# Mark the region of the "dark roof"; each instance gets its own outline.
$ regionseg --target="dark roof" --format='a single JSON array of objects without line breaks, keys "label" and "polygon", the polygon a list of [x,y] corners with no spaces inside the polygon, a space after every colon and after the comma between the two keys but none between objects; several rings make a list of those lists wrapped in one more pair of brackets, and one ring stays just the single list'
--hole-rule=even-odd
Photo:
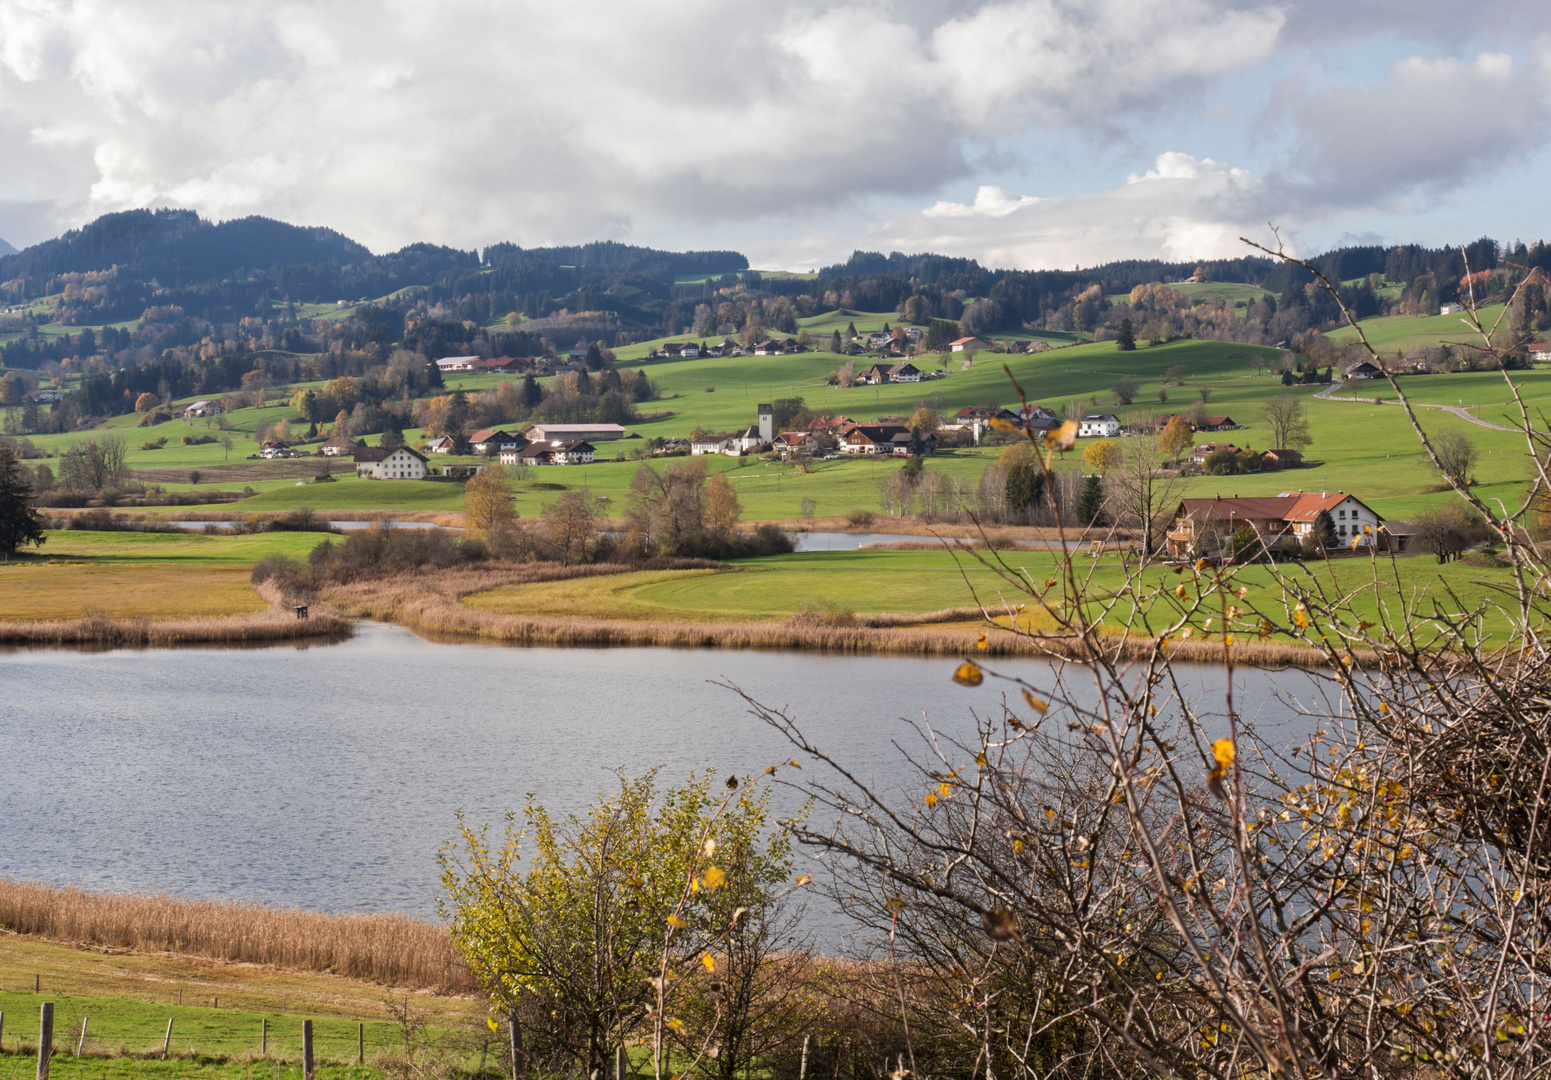
[{"label": "dark roof", "polygon": [[1301,452],[1295,449],[1289,448],[1273,448],[1265,451],[1264,454],[1280,458],[1303,458]]},{"label": "dark roof", "polygon": [[380,462],[384,460],[396,451],[402,450],[423,462],[427,462],[428,458],[407,446],[402,446],[386,448],[380,446],[376,447],[361,446],[357,448],[354,455],[354,461],[360,463],[371,463]]},{"label": "dark roof", "polygon": [[859,433],[874,443],[884,443],[891,442],[897,433],[904,432],[908,438],[909,429],[900,425],[858,425],[847,433],[847,439]]}]

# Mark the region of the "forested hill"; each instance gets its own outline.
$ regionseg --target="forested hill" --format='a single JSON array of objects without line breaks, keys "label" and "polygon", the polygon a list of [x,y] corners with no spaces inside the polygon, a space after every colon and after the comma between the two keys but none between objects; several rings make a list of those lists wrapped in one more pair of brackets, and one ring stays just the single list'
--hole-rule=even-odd
[{"label": "forested hill", "polygon": [[0,257],[0,296],[10,302],[67,293],[71,310],[61,312],[68,324],[88,325],[139,317],[150,308],[169,308],[216,323],[267,313],[275,304],[380,298],[408,286],[426,286],[439,298],[480,293],[490,298],[476,315],[480,321],[527,309],[532,317],[561,308],[616,311],[631,325],[650,325],[658,320],[640,305],[653,299],[665,303],[677,278],[746,271],[748,259],[731,251],[674,253],[608,242],[533,249],[497,243],[483,253],[418,242],[382,256],[330,228],[296,226],[256,216],[214,224],[189,210],[161,209],[111,213],[57,238]]},{"label": "forested hill", "polygon": [[[381,256],[334,230],[252,217],[216,224],[185,209],[113,213],[51,241],[0,258],[0,348],[0,364],[34,370],[54,361],[99,359],[108,369],[160,359],[170,351],[310,353],[346,346],[381,363],[397,347],[426,355],[554,355],[596,343],[606,348],[657,338],[796,335],[803,346],[842,348],[836,335],[813,341],[801,321],[832,311],[892,312],[899,322],[928,328],[933,350],[956,337],[1056,331],[1102,339],[1125,331],[1150,341],[1192,336],[1312,349],[1315,335],[1340,325],[1341,309],[1304,268],[1258,257],[1183,262],[1131,260],[1065,270],[1023,271],[984,267],[972,258],[861,251],[812,275],[760,273],[735,251],[670,252],[612,242],[533,248],[498,242],[480,252],[418,242]],[[1530,267],[1551,267],[1551,251],[1544,243],[1501,245],[1486,237],[1461,247],[1345,247],[1313,257],[1358,318],[1395,313],[1430,314],[1461,295],[1468,274],[1478,300],[1506,299]],[[1521,297],[1514,325],[1529,334],[1551,330],[1551,299],[1538,284]]]}]

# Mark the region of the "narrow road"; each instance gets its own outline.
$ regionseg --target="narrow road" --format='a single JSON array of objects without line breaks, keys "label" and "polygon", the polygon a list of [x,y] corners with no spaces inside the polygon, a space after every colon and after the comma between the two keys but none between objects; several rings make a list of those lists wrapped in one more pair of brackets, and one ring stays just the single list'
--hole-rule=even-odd
[{"label": "narrow road", "polygon": [[[1413,407],[1445,411],[1471,423],[1491,430],[1516,433],[1519,429],[1494,424],[1481,419],[1462,407],[1419,403],[1413,402]],[[1325,401],[1388,405],[1397,405],[1401,402],[1349,396],[1336,396],[1335,391],[1341,388],[1341,384],[1333,383],[1312,396]]]}]

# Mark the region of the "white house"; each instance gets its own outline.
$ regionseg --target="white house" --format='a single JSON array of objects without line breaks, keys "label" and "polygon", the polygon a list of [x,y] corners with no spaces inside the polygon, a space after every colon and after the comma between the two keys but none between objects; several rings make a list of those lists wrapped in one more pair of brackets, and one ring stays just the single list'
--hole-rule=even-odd
[{"label": "white house", "polygon": [[704,435],[697,439],[692,441],[690,445],[690,452],[692,456],[702,456],[714,454],[723,454],[736,457],[741,452],[734,441],[736,436],[724,433]]},{"label": "white house", "polygon": [[348,454],[353,454],[357,445],[351,440],[342,436],[335,436],[320,444],[320,451],[323,455],[333,457]]},{"label": "white house", "polygon": [[443,373],[480,370],[483,366],[481,358],[476,356],[442,357],[435,361],[437,368]]},{"label": "white house", "polygon": [[[188,418],[208,416],[221,413],[222,409],[218,402],[206,400],[201,400],[193,403],[184,410],[184,415]],[[41,402],[44,396],[40,393],[36,399]]]},{"label": "white house", "polygon": [[564,465],[593,463],[596,449],[583,439],[564,442],[534,442],[520,450],[510,450],[501,452],[500,459],[503,464]]},{"label": "white house", "polygon": [[965,337],[951,341],[950,348],[952,352],[967,352],[972,353],[989,347],[989,343],[977,337]]},{"label": "white house", "polygon": [[427,475],[427,459],[416,451],[404,446],[389,449],[381,447],[359,447],[354,453],[354,461],[358,477],[377,479],[424,479]]},{"label": "white house", "polygon": [[1532,361],[1551,361],[1551,343],[1541,342],[1532,342],[1526,346],[1527,356]]},{"label": "white house", "polygon": [[1440,315],[1448,315],[1457,313],[1462,310],[1462,304],[1450,302],[1440,305]]},{"label": "white house", "polygon": [[454,440],[448,436],[442,436],[431,440],[424,445],[427,452],[435,454],[451,454],[455,447]]},{"label": "white house", "polygon": [[1118,435],[1120,431],[1120,422],[1114,414],[1088,414],[1083,417],[1079,423],[1078,437],[1113,437]]}]

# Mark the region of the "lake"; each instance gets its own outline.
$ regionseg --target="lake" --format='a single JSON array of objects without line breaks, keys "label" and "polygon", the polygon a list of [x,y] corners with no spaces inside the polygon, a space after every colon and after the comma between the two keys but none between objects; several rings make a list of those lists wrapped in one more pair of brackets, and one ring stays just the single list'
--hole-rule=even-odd
[{"label": "lake", "polygon": [[[769,706],[787,706],[817,741],[869,781],[897,789],[908,777],[893,743],[913,738],[901,718],[926,714],[948,732],[968,730],[971,711],[999,713],[1000,692],[988,684],[972,691],[950,682],[954,661],[739,651],[523,648],[429,642],[395,626],[367,622],[345,643],[241,650],[201,649],[89,652],[50,650],[0,651],[0,874],[105,889],[163,890],[186,896],[241,899],[332,910],[401,910],[433,916],[439,889],[434,855],[455,830],[454,810],[464,808],[472,822],[496,822],[531,792],[556,811],[581,810],[612,783],[611,770],[662,767],[663,782],[679,783],[694,769],[753,773],[793,755],[784,739],[751,716],[739,697],[707,680],[729,679]],[[1235,680],[1240,709],[1265,724],[1288,715],[1269,674],[1245,669]],[[1221,671],[1200,667],[1185,674],[1220,700]],[[1038,675],[1040,663],[1001,661],[1009,669]],[[1277,674],[1285,689],[1309,685],[1300,674]]]}]

